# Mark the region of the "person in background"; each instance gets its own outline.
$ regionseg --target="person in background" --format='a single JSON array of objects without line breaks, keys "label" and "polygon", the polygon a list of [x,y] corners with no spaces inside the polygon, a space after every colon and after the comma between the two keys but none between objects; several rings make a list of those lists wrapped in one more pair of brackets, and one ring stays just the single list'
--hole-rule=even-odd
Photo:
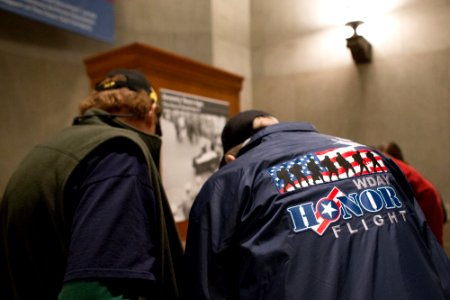
[{"label": "person in background", "polygon": [[[223,127],[222,140],[224,155],[221,168],[206,181],[196,198],[190,213],[185,255],[187,295],[189,299],[310,299],[361,300],[402,299],[417,300],[427,299],[442,300],[450,298],[450,261],[430,230],[404,175],[394,162],[374,149],[342,138],[321,134],[309,123],[280,122],[268,113],[249,109],[234,116]],[[311,180],[312,172],[307,168],[312,159],[317,164],[323,178]],[[339,176],[329,172],[330,168],[319,164],[327,155],[339,171]],[[291,172],[296,164],[309,179],[306,185]],[[336,162],[339,153],[356,171],[346,173],[346,168]],[[362,168],[353,156],[358,150],[368,169]]]},{"label": "person in background", "polygon": [[445,207],[439,193],[435,187],[414,168],[412,166],[405,162],[402,150],[398,144],[394,142],[390,142],[380,146],[378,148],[390,156],[403,172],[411,185],[414,192],[414,195],[420,206],[425,216],[430,227],[440,244],[443,245],[444,241],[443,234],[443,228],[446,221],[446,212]]},{"label": "person in background", "polygon": [[9,181],[0,205],[0,299],[6,299],[179,299],[182,249],[158,171],[161,140],[158,134],[158,101],[156,93],[144,75],[138,71],[126,69],[118,69],[110,72],[95,87],[88,97],[80,103],[80,116],[75,118],[72,126],[66,128],[47,141],[35,147],[22,162]]}]

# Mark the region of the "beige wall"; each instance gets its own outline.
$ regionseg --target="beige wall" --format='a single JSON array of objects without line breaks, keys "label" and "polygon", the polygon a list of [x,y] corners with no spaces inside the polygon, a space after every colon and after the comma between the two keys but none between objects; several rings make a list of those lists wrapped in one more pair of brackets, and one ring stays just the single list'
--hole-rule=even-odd
[{"label": "beige wall", "polygon": [[83,63],[83,59],[103,51],[136,41],[145,43],[210,64],[212,59],[211,5],[209,0],[193,0],[172,2],[163,0],[133,0],[133,5],[129,5],[128,1],[115,1],[116,29],[116,42],[111,44],[102,42],[40,23],[5,11],[0,10],[0,88],[2,97],[0,115],[2,122],[0,129],[0,194],[2,194],[8,179],[19,162],[32,146],[64,126],[70,124],[72,117],[76,114],[78,102],[88,93],[89,86]]},{"label": "beige wall", "polygon": [[117,40],[116,44],[129,44],[137,41],[149,44],[153,46],[186,56],[195,60],[210,64],[212,60],[212,33],[211,2],[207,0],[168,1],[164,0],[134,0],[130,1],[114,1],[116,20]]},{"label": "beige wall", "polygon": [[437,186],[446,201],[450,203],[450,189],[448,171],[450,164],[450,61],[450,1],[435,0],[421,1],[408,0],[398,1],[384,1],[396,4],[390,11],[367,23],[366,37],[373,45],[373,63],[359,66],[354,65],[341,30],[345,22],[333,23],[339,13],[336,1],[280,0],[275,6],[271,0],[252,1],[251,18],[253,93],[253,103],[255,107],[271,111],[286,120],[302,120],[312,122],[321,132],[350,138],[366,144],[376,145],[391,140],[397,141],[402,147],[407,160]]},{"label": "beige wall", "polygon": [[212,38],[212,42],[213,55],[212,64],[218,67],[236,74],[239,74],[244,77],[243,88],[241,94],[241,101],[240,106],[242,110],[248,109],[252,107],[252,91],[251,58],[250,35],[250,0],[212,0],[212,27],[213,31]]}]

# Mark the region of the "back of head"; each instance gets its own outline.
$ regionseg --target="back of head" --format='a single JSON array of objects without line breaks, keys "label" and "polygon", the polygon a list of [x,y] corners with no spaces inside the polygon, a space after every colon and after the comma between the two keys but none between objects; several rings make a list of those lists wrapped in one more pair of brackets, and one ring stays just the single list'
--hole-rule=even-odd
[{"label": "back of head", "polygon": [[384,152],[397,159],[404,161],[404,159],[401,148],[400,147],[397,143],[393,142],[389,142],[389,143],[381,147],[380,151],[381,150]]},{"label": "back of head", "polygon": [[106,111],[110,113],[127,113],[131,114],[137,118],[143,119],[153,103],[158,102],[157,95],[145,75],[138,71],[129,69],[115,69],[106,74],[105,77],[96,84],[95,88],[85,100],[79,104],[80,114],[84,114],[89,108],[98,108]]},{"label": "back of head", "polygon": [[[276,118],[270,114],[266,112],[258,110],[248,110],[239,113],[232,117],[228,120],[224,127],[221,135],[221,139],[223,150],[224,156],[232,149],[242,144],[243,143],[259,130],[267,126],[279,122]],[[223,166],[225,163],[224,158],[221,162],[220,166]],[[255,120],[261,120],[261,122],[255,122]]]}]

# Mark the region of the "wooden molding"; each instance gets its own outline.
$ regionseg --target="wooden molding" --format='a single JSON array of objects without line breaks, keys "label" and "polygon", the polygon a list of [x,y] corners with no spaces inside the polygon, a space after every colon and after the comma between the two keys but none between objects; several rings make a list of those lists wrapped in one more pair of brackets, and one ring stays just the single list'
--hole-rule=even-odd
[{"label": "wooden molding", "polygon": [[161,88],[165,88],[226,101],[230,103],[230,115],[236,114],[240,110],[239,103],[239,94],[242,88],[243,77],[214,67],[206,64],[141,43],[132,43],[132,44],[95,55],[84,60],[87,73],[91,81],[91,86],[103,78],[104,74],[113,69],[118,68],[129,68],[139,70],[148,76],[148,78],[157,91]]}]

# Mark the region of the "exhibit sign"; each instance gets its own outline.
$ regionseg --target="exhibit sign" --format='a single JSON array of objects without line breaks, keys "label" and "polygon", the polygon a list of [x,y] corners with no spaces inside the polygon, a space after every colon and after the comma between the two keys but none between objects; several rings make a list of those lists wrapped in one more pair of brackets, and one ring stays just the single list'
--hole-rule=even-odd
[{"label": "exhibit sign", "polygon": [[221,132],[227,120],[229,112],[229,102],[167,89],[160,89],[160,94],[162,109],[161,121],[162,139],[161,170],[163,183],[176,221],[179,222],[187,219],[192,204],[197,193],[204,182],[218,167],[222,157]]},{"label": "exhibit sign", "polygon": [[97,39],[108,42],[114,42],[114,17],[112,0],[0,0],[0,8],[44,23],[75,32]]}]

